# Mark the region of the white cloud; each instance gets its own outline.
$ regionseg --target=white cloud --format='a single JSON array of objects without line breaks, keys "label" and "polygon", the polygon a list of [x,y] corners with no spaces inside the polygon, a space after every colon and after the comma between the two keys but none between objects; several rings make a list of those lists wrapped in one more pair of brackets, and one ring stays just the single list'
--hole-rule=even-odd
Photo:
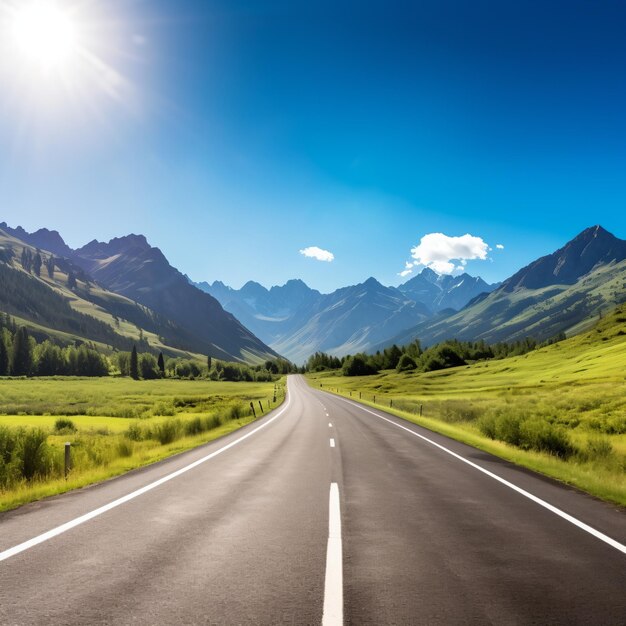
[{"label": "white cloud", "polygon": [[412,266],[421,265],[429,268],[439,274],[451,274],[456,271],[463,271],[468,260],[486,260],[489,249],[488,245],[482,238],[466,234],[460,237],[448,236],[442,233],[430,233],[421,238],[420,244],[411,249]]},{"label": "white cloud", "polygon": [[316,246],[311,246],[298,251],[303,255],[309,258],[313,258],[319,261],[331,262],[335,259],[334,254],[329,251],[320,248]]},{"label": "white cloud", "polygon": [[504,250],[504,245],[500,244],[496,244],[496,248],[499,250]]}]

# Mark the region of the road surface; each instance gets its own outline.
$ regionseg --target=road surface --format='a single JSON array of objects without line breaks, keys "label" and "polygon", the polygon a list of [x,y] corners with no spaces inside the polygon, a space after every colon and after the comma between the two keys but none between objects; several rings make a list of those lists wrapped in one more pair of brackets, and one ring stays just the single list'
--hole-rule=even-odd
[{"label": "road surface", "polygon": [[270,415],[222,439],[179,456],[101,484],[0,514],[0,624],[317,624],[481,624],[626,624],[626,516],[624,512],[484,453],[384,413],[308,387],[303,377],[291,376],[287,403]]}]

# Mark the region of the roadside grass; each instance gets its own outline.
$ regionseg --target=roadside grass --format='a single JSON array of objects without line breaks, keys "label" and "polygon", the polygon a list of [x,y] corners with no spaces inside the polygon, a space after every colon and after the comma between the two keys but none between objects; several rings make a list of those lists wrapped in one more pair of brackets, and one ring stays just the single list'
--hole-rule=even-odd
[{"label": "roadside grass", "polygon": [[602,499],[626,506],[626,307],[620,307],[586,333],[519,357],[480,362],[462,367],[427,373],[400,373],[385,371],[373,376],[345,377],[336,372],[308,374],[309,384],[363,402],[574,486]]},{"label": "roadside grass", "polygon": [[[5,412],[6,407],[20,406],[20,414],[0,415],[0,511],[104,480],[214,440],[254,421],[250,401],[254,406],[257,418],[276,408],[285,398],[284,379],[277,384],[276,402],[274,404],[274,383],[236,383],[174,380],[134,381],[113,378],[91,379],[0,379],[0,411]],[[72,468],[66,481],[64,477],[63,455],[65,442],[71,442]],[[126,405],[131,407],[127,417],[118,417]],[[55,414],[43,414],[48,407],[56,409]],[[81,406],[82,413],[74,413]]]}]

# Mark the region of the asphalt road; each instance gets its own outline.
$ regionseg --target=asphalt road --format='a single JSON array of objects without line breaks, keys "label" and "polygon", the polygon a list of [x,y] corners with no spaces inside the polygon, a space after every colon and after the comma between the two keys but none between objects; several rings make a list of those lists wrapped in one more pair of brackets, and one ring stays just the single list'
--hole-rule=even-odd
[{"label": "asphalt road", "polygon": [[308,387],[301,377],[290,377],[288,403],[267,417],[211,444],[105,483],[0,514],[0,624],[315,624],[328,623],[379,624],[626,624],[626,515],[620,510],[479,451],[383,413]]}]

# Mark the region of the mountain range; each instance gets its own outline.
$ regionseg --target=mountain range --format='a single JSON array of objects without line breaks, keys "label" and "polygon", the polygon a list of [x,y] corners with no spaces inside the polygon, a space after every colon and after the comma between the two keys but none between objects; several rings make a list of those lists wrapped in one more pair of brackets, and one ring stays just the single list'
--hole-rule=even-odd
[{"label": "mountain range", "polygon": [[[419,338],[425,346],[450,338],[493,342],[517,340],[529,336],[541,341],[561,333],[574,334],[588,328],[603,311],[626,300],[626,243],[599,226],[588,228],[557,251],[534,261],[500,284],[488,284],[479,277],[439,275],[428,268],[398,287],[384,286],[374,278],[324,294],[295,279],[269,289],[252,280],[236,290],[219,281],[195,283],[171,265],[159,249],[150,245],[143,235],[130,235],[103,242],[95,240],[76,250],[71,249],[56,230],[41,229],[33,233],[0,222],[0,310],[29,325],[33,332],[67,341],[92,341],[107,347],[126,349],[138,341],[172,355],[189,354],[214,356],[221,359],[257,363],[280,354],[300,364],[316,351],[324,351],[339,356],[363,351],[372,352],[395,343],[401,345]],[[39,253],[44,267],[38,275],[23,257],[32,259]],[[55,269],[48,271],[53,256]]]},{"label": "mountain range", "polygon": [[313,352],[322,351],[341,356],[369,350],[374,346],[388,342],[396,335],[446,310],[456,310],[478,295],[493,290],[498,285],[490,285],[481,279],[464,274],[457,276],[440,276],[426,267],[421,273],[397,288],[385,286],[372,277],[360,284],[341,288],[327,295],[308,287],[302,280],[290,280],[284,285],[267,289],[258,283],[250,281],[237,291],[218,281],[211,283],[197,283],[198,287],[217,298],[224,308],[234,314],[247,327],[275,350],[297,363],[304,362]]},{"label": "mountain range", "polygon": [[[142,339],[152,346],[173,354],[183,352],[209,355],[229,361],[256,362],[276,357],[277,353],[256,337],[231,314],[225,311],[216,299],[190,284],[184,275],[172,267],[159,249],[151,246],[143,235],[130,235],[105,242],[93,241],[75,251],[67,246],[58,232],[42,229],[32,233],[0,223],[0,257],[3,279],[0,309],[34,326],[34,330],[62,332],[83,340],[95,340],[114,347],[128,347],[135,340]],[[25,249],[32,258],[39,252],[45,267],[51,256],[55,257],[54,271],[41,270],[38,277],[24,268],[21,259]],[[30,295],[40,293],[39,304]],[[61,319],[51,313],[62,310]]]}]

